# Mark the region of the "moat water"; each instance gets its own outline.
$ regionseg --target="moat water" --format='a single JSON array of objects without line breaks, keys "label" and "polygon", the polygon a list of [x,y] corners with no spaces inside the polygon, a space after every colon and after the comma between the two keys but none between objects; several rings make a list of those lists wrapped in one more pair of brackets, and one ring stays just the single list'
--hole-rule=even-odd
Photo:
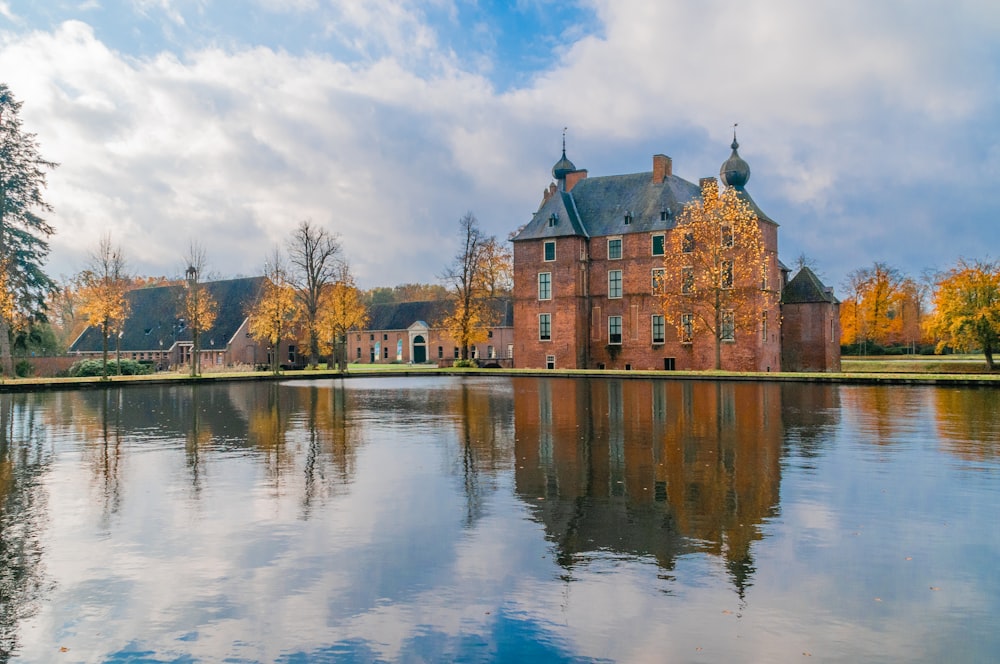
[{"label": "moat water", "polygon": [[301,382],[155,387],[1,396],[0,406],[0,662],[789,662],[986,662],[1000,653],[1000,390],[580,378],[371,378]]}]

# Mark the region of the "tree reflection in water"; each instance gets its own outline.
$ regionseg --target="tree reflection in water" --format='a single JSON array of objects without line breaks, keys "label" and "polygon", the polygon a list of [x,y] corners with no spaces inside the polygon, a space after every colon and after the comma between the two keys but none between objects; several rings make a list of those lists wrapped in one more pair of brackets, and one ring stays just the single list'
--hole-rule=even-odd
[{"label": "tree reflection in water", "polygon": [[35,613],[46,589],[41,540],[48,518],[46,511],[46,496],[41,481],[51,461],[50,452],[43,445],[43,428],[35,411],[26,405],[29,399],[26,395],[0,395],[0,661],[6,662],[17,649],[19,641],[19,624]]}]

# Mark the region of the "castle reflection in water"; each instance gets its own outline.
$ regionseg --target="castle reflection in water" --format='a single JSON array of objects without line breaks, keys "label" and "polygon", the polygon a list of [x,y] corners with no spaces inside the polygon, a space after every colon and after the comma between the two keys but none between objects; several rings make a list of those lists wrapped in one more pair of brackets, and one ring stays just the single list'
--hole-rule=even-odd
[{"label": "castle reflection in water", "polygon": [[752,573],[751,543],[762,537],[762,525],[778,513],[781,459],[786,433],[782,407],[816,415],[811,423],[799,418],[793,426],[808,437],[810,427],[823,426],[835,410],[836,391],[785,387],[776,383],[676,382],[637,380],[515,379],[516,491],[532,507],[559,551],[561,564],[567,568],[599,551],[638,556],[654,556],[660,566],[670,571],[679,555],[699,551],[723,557],[734,584],[742,589]]}]

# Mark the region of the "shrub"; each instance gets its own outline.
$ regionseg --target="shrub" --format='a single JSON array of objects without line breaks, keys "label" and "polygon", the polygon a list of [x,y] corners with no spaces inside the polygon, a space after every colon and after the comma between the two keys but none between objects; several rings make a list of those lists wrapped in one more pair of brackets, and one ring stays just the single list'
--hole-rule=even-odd
[{"label": "shrub", "polygon": [[20,359],[15,366],[15,375],[18,377],[23,378],[31,376],[35,374],[34,366],[26,359]]},{"label": "shrub", "polygon": [[475,360],[471,359],[459,359],[454,361],[453,366],[455,368],[474,368],[478,366]]},{"label": "shrub", "polygon": [[[94,377],[103,375],[101,359],[87,359],[75,362],[68,371],[69,377]],[[153,373],[154,368],[152,364],[127,359],[121,361],[121,375],[148,375]],[[118,362],[110,359],[107,364],[107,372],[108,376],[118,375]]]}]

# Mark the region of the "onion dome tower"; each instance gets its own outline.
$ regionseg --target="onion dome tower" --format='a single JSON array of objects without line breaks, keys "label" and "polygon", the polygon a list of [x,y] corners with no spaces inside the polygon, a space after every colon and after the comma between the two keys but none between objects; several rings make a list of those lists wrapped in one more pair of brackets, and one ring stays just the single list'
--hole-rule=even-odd
[{"label": "onion dome tower", "polygon": [[560,184],[560,190],[564,187],[566,176],[571,173],[577,170],[575,166],[566,156],[565,128],[564,130],[562,140],[562,154],[560,159],[552,168],[552,175]]},{"label": "onion dome tower", "polygon": [[732,154],[722,165],[720,169],[720,179],[725,186],[742,190],[745,186],[750,176],[750,168],[746,161],[741,158],[738,153],[738,149],[739,145],[736,139],[735,127],[734,129],[734,137],[731,146],[732,150]]}]

